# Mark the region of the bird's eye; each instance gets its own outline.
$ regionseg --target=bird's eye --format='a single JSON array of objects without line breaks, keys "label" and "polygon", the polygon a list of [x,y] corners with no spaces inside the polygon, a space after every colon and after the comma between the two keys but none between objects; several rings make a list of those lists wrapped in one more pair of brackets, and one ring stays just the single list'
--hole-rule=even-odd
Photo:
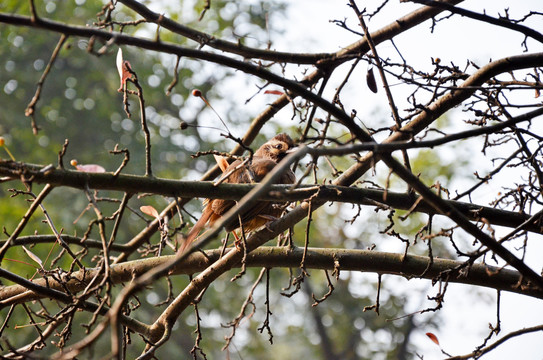
[{"label": "bird's eye", "polygon": [[281,149],[282,148],[282,144],[276,144],[274,147],[277,149]]}]

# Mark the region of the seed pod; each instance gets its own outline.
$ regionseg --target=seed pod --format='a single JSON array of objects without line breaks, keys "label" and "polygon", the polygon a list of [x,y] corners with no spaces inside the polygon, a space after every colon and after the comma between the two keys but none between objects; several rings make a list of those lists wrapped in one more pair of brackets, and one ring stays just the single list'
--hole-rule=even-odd
[{"label": "seed pod", "polygon": [[373,73],[373,68],[370,68],[367,73],[366,78],[367,85],[368,87],[373,93],[377,93],[378,91],[376,82],[375,77]]}]

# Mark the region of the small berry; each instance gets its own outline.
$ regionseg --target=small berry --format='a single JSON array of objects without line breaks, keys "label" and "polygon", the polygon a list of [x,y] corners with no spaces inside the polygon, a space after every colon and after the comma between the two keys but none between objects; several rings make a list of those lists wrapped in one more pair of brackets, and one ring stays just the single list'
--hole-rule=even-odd
[{"label": "small berry", "polygon": [[76,159],[72,159],[70,162],[71,165],[75,167],[79,164],[78,163]]},{"label": "small berry", "polygon": [[14,161],[16,160],[9,150],[6,144],[5,145],[5,141],[4,137],[0,136],[0,147],[3,147],[13,162]]},{"label": "small berry", "polygon": [[194,89],[192,92],[192,95],[196,97],[200,97],[202,96],[202,92],[198,89]]},{"label": "small berry", "polygon": [[185,121],[181,120],[180,123],[179,127],[180,127],[181,130],[184,130],[188,128],[188,123]]}]

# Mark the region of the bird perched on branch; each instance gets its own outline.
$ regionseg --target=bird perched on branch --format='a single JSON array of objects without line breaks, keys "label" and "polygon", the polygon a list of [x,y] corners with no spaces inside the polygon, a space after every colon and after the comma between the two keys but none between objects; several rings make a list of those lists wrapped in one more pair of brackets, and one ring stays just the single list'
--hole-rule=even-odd
[{"label": "bird perched on branch", "polygon": [[[261,146],[245,164],[242,160],[237,160],[226,167],[222,167],[224,182],[233,184],[250,183],[260,182],[288,153],[294,146],[292,139],[286,134],[282,133],[277,135]],[[206,225],[211,226],[236,204],[234,200],[206,199],[204,203],[205,207],[200,218],[189,232],[180,248],[179,252],[183,251],[195,240],[201,231]],[[279,216],[282,212],[281,204],[265,201],[258,201],[248,210],[240,214],[241,224],[245,233],[258,229]],[[278,184],[293,184],[297,181],[294,174],[290,169],[281,174]],[[225,224],[225,231],[232,232],[240,227],[240,220],[236,219]]]}]

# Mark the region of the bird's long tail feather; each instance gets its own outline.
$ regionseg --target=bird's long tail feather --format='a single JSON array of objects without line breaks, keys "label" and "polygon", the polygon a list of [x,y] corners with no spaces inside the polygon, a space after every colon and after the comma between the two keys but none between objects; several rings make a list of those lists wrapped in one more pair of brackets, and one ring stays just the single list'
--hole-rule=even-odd
[{"label": "bird's long tail feather", "polygon": [[204,228],[213,212],[211,209],[205,208],[200,218],[194,225],[187,235],[183,243],[179,248],[178,252],[184,252],[189,246],[197,237],[201,230]]}]

